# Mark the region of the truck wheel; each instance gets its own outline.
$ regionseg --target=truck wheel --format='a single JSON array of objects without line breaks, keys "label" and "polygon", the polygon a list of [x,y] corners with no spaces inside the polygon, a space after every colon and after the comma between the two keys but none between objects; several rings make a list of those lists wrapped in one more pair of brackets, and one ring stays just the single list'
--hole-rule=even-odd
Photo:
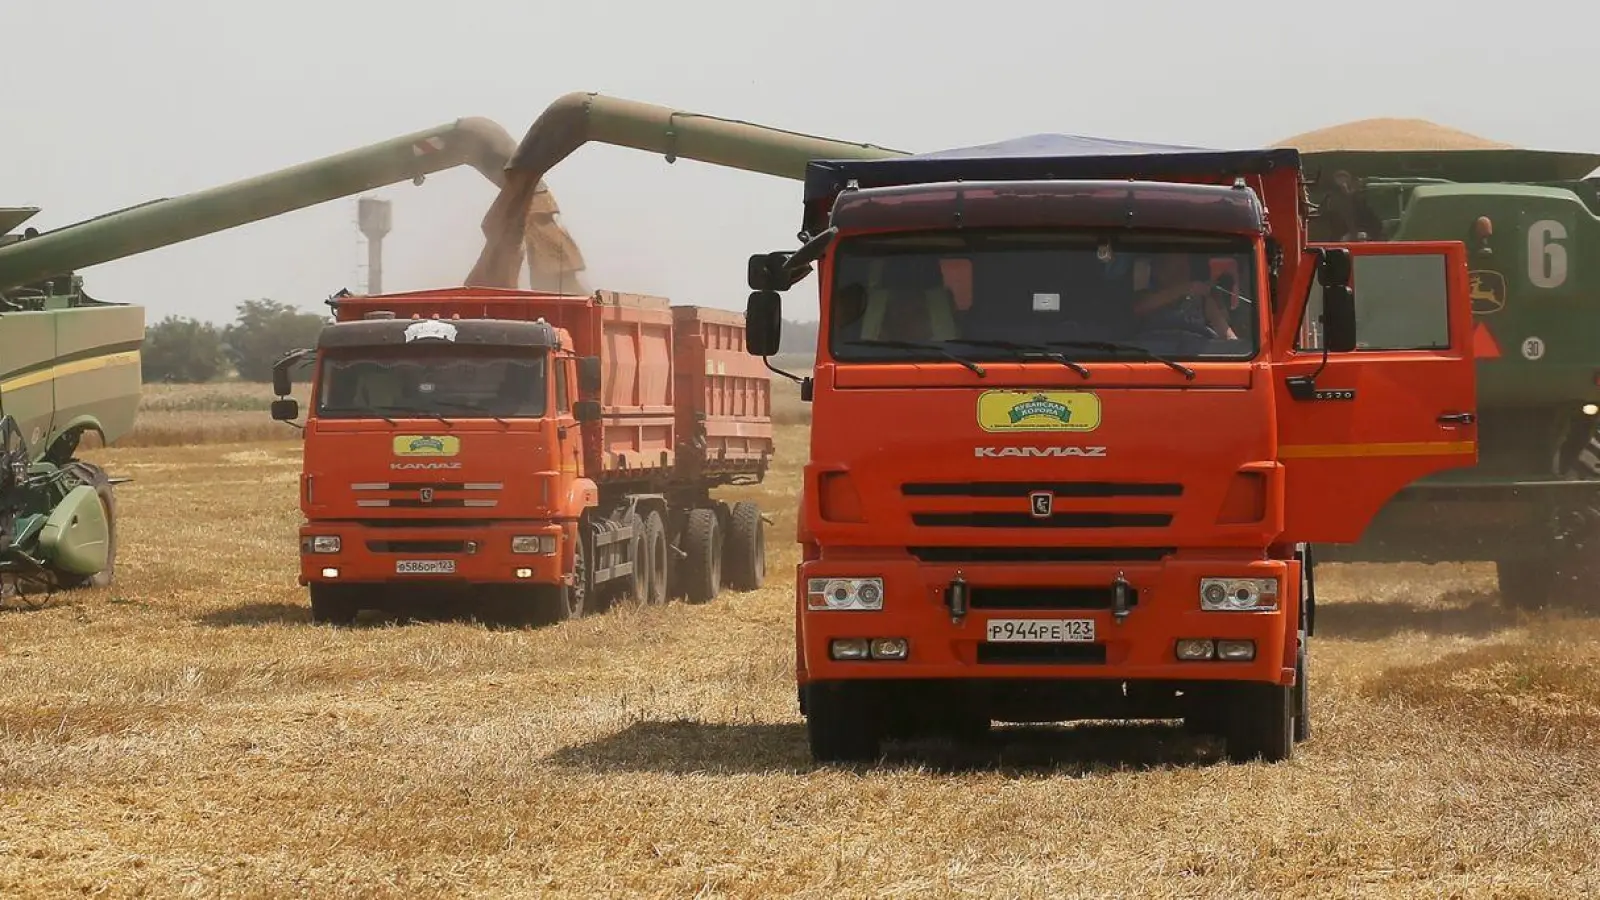
[{"label": "truck wheel", "polygon": [[1519,558],[1496,561],[1497,588],[1503,604],[1510,609],[1534,610],[1542,608],[1550,601],[1556,581],[1556,559]]},{"label": "truck wheel", "polygon": [[114,582],[117,545],[117,506],[113,486],[102,469],[89,463],[73,462],[72,466],[83,479],[83,483],[93,487],[100,502],[107,524],[107,562],[101,571],[89,576],[55,572],[53,576],[57,586],[63,589],[108,587]]},{"label": "truck wheel", "polygon": [[310,588],[311,621],[321,624],[348,625],[354,621],[360,610],[359,602],[354,594],[344,585],[313,583]]},{"label": "truck wheel", "polygon": [[559,599],[556,610],[557,622],[582,618],[591,608],[593,589],[590,582],[587,549],[585,537],[589,527],[586,519],[579,519],[576,530],[577,538],[573,548],[574,555],[571,585],[561,587],[556,594]]},{"label": "truck wheel", "polygon": [[669,549],[667,543],[665,526],[659,511],[651,511],[644,521],[644,538],[646,562],[646,576],[645,603],[653,605],[666,603],[668,588],[668,565]]},{"label": "truck wheel", "polygon": [[1297,655],[1294,715],[1294,731],[1293,738],[1295,742],[1304,742],[1310,738],[1308,664],[1308,653],[1305,634],[1300,632],[1300,645]]},{"label": "truck wheel", "polygon": [[1247,762],[1258,757],[1269,763],[1284,761],[1293,757],[1294,703],[1293,688],[1272,684],[1250,683],[1239,685],[1230,705],[1226,736],[1227,754],[1234,762]]},{"label": "truck wheel", "polygon": [[733,505],[730,517],[726,564],[729,570],[729,586],[736,591],[745,592],[758,590],[763,586],[765,575],[765,558],[764,525],[759,507],[755,503],[742,501]]},{"label": "truck wheel", "polygon": [[830,686],[808,687],[806,722],[809,747],[813,760],[820,763],[839,762],[871,762],[879,756],[881,739],[876,719],[865,705],[849,691]]},{"label": "truck wheel", "polygon": [[707,603],[716,597],[721,585],[722,534],[715,508],[698,508],[689,511],[684,531],[684,549],[688,555],[685,561],[685,585],[689,603]]}]

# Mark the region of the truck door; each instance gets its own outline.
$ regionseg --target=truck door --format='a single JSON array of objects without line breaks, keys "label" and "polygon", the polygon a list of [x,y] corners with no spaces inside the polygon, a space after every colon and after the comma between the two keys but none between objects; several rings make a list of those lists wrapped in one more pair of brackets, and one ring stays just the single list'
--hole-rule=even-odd
[{"label": "truck door", "polygon": [[[1357,541],[1372,518],[1397,491],[1414,481],[1440,471],[1477,465],[1476,376],[1465,249],[1456,242],[1335,243],[1350,250],[1357,321],[1357,349],[1323,356],[1320,330],[1321,290],[1314,273],[1316,256],[1306,255],[1296,292],[1307,301],[1290,351],[1273,364],[1280,461],[1285,468],[1285,539],[1298,542],[1345,543]],[[1316,375],[1314,396],[1290,390],[1292,377]]]}]

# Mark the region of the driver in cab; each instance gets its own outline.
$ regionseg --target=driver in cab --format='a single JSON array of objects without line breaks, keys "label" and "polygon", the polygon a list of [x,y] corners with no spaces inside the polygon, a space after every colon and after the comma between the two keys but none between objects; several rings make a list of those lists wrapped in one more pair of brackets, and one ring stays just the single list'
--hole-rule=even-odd
[{"label": "driver in cab", "polygon": [[1236,339],[1225,308],[1208,280],[1201,280],[1197,275],[1204,271],[1205,260],[1203,256],[1179,252],[1154,253],[1150,271],[1150,286],[1134,295],[1133,311],[1141,320],[1145,329],[1171,329],[1211,335],[1224,340]]}]

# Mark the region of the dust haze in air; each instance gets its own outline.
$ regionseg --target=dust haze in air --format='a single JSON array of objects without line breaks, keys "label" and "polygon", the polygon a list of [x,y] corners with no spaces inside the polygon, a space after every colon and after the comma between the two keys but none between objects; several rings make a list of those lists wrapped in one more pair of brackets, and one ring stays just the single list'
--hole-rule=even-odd
[{"label": "dust haze in air", "polygon": [[[1130,3],[1086,11],[1042,0],[999,0],[984,5],[926,0],[911,15],[903,4],[818,1],[802,7],[717,1],[632,5],[624,17],[608,4],[536,5],[503,0],[465,0],[420,16],[374,0],[284,0],[267,8],[174,0],[119,5],[59,0],[5,6],[10,82],[0,204],[44,207],[35,224],[50,228],[158,197],[199,190],[472,115],[487,116],[519,138],[546,105],[567,91],[589,91],[907,150],[935,150],[1048,131],[1224,147],[1267,144],[1336,124],[1374,118],[1425,119],[1493,142],[1560,150],[1600,150],[1600,119],[1563,112],[1590,109],[1589,4],[1560,0],[1496,16],[1489,30],[1470,4],[1347,2],[1333,15],[1305,15],[1278,2]],[[665,295],[683,303],[742,308],[747,254],[792,246],[800,215],[797,182],[590,144],[556,167],[546,178],[586,259],[588,286]],[[95,296],[145,305],[150,322],[172,313],[224,321],[241,300],[267,297],[317,310],[328,293],[363,286],[365,250],[352,197],[84,271]],[[385,242],[385,289],[411,290],[461,283],[484,245],[480,224],[496,189],[470,168],[372,192],[394,200],[394,229]],[[815,317],[815,292],[810,281],[786,297],[788,317]],[[63,65],[62,48],[95,65]]]}]

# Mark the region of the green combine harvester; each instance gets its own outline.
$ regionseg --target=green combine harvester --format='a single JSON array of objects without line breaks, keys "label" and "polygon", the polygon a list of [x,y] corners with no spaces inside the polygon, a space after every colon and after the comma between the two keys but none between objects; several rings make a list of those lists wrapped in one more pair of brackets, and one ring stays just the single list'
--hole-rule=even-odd
[{"label": "green combine harvester", "polygon": [[112,584],[118,547],[117,479],[76,455],[84,433],[93,432],[108,446],[133,427],[140,396],[144,310],[140,306],[106,302],[89,296],[74,271],[406,180],[421,184],[424,176],[466,163],[498,186],[516,143],[502,127],[483,118],[468,119],[178,198],[161,199],[47,232],[21,228],[38,212],[37,208],[0,208],[0,597],[20,597],[30,604],[58,589]]},{"label": "green combine harvester", "polygon": [[1532,608],[1556,599],[1588,601],[1598,583],[1592,558],[1600,552],[1600,315],[1600,181],[1590,176],[1600,167],[1600,155],[1516,150],[1304,152],[1310,197],[1320,209],[1310,228],[1314,241],[1459,240],[1467,245],[1476,324],[1475,351],[1479,361],[1479,465],[1417,481],[1395,497],[1357,544],[1317,547],[1322,561],[1494,561],[1503,603]]},{"label": "green combine harvester", "polygon": [[[1489,561],[1496,562],[1505,603],[1529,607],[1542,605],[1566,588],[1583,600],[1600,584],[1600,574],[1585,569],[1590,556],[1600,557],[1600,318],[1593,306],[1600,301],[1600,184],[1589,176],[1600,164],[1600,155],[1514,150],[1326,151],[1301,153],[1313,180],[1307,192],[1320,207],[1312,223],[1313,240],[1463,240],[1469,249],[1478,328],[1480,465],[1415,483],[1394,498],[1358,544],[1316,547],[1321,561]],[[805,134],[591,93],[573,93],[558,98],[533,122],[512,159],[501,195],[485,217],[484,232],[491,237],[467,283],[508,287],[516,274],[518,210],[552,167],[587,142],[604,143],[785,178],[802,180],[808,160],[901,157],[907,152]]]}]

